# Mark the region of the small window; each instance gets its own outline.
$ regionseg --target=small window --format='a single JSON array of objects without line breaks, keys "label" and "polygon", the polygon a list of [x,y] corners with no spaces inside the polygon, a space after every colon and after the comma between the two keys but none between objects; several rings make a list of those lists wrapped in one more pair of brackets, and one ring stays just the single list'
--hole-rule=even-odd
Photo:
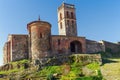
[{"label": "small window", "polygon": [[62,13],[60,13],[60,20],[62,20]]},{"label": "small window", "polygon": [[40,38],[42,38],[42,33],[40,33]]},{"label": "small window", "polygon": [[62,21],[60,24],[60,29],[62,29]]},{"label": "small window", "polygon": [[74,21],[72,21],[72,28],[74,25]]},{"label": "small window", "polygon": [[69,26],[70,22],[69,24],[69,20],[67,20],[67,26]]},{"label": "small window", "polygon": [[68,19],[69,17],[69,12],[67,10],[66,15]]},{"label": "small window", "polygon": [[74,16],[73,12],[71,12],[71,13],[71,17],[73,20]]},{"label": "small window", "polygon": [[60,39],[58,39],[58,45],[60,45]]}]

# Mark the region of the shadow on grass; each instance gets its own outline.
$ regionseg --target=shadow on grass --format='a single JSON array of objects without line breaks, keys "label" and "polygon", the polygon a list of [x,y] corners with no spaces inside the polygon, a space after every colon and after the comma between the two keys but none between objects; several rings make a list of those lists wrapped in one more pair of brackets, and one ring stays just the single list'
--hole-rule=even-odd
[{"label": "shadow on grass", "polygon": [[117,63],[118,61],[111,60],[106,58],[103,58],[102,61],[102,65],[106,64],[107,63]]}]

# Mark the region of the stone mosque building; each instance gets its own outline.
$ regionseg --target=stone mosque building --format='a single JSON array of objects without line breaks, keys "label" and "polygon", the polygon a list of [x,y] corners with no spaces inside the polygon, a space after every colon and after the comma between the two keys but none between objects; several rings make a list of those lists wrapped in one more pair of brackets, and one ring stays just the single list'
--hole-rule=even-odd
[{"label": "stone mosque building", "polygon": [[63,54],[77,54],[94,53],[104,51],[109,48],[110,49],[114,52],[116,52],[120,49],[117,49],[119,45],[119,44],[105,41],[101,41],[99,42],[91,40],[86,39],[85,37],[77,36],[77,25],[76,16],[75,7],[73,4],[61,3],[63,4],[59,7],[58,8],[58,25],[59,35],[51,35],[51,27],[52,27],[50,23],[45,21],[42,21],[39,19],[36,21],[31,22],[27,24],[27,29],[29,33],[29,34],[22,35],[20,34],[12,34],[8,35],[8,39],[4,46],[3,50],[4,52],[4,64],[8,63],[12,61],[15,61],[23,59],[30,59],[33,61],[42,58],[54,55]]}]

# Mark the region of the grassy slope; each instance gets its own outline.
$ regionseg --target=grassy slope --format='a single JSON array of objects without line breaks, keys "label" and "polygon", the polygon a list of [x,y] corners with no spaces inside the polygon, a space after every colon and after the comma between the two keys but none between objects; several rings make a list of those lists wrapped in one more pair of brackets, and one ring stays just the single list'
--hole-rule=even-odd
[{"label": "grassy slope", "polygon": [[[2,74],[9,75],[7,74],[18,72],[24,70],[24,66],[23,65],[24,63],[28,63],[29,65],[29,60],[20,60],[22,61],[11,62],[8,64],[12,64],[14,68],[14,69],[6,71],[0,71],[0,74]],[[21,65],[21,67],[19,69],[17,68],[17,64]]]},{"label": "grassy slope", "polygon": [[120,80],[120,58],[116,59],[107,59],[110,61],[101,66],[101,71],[105,79],[106,78],[108,80]]},{"label": "grassy slope", "polygon": [[[56,77],[59,78],[61,80],[101,80],[102,77],[99,71],[100,67],[97,63],[93,63],[86,65],[82,66],[84,65],[77,63],[73,63],[75,64],[71,64],[69,65],[67,64],[59,66],[51,66],[47,67],[40,71],[35,74],[35,76],[47,76],[49,78],[51,75],[56,73],[60,75]],[[93,74],[96,74],[92,76],[92,73],[91,76],[86,76],[83,74],[82,69],[83,67],[87,67],[89,69],[93,71]],[[97,69],[98,72],[97,73],[95,72]]]},{"label": "grassy slope", "polygon": [[[50,66],[46,67],[40,71],[36,71],[36,69],[35,68],[31,69],[33,68],[28,69],[24,69],[24,67],[22,67],[19,69],[15,68],[12,70],[4,71],[0,71],[0,74],[3,74],[8,75],[13,74],[12,78],[13,77],[18,75],[18,73],[21,77],[25,78],[36,77],[40,78],[38,77],[45,77],[45,79],[46,80],[46,76],[47,77],[52,74],[57,73],[61,75],[57,77],[59,77],[62,80],[72,80],[70,79],[75,80],[101,80],[100,75],[98,75],[99,74],[101,73],[98,73],[96,74],[99,76],[87,76],[87,77],[83,75],[82,68],[85,67],[86,67],[94,72],[97,70],[99,72],[99,69],[101,69],[102,74],[104,75],[102,76],[108,80],[120,80],[120,58],[112,59],[108,58],[110,59],[106,59],[108,60],[106,61],[105,62],[101,67],[101,68],[100,67],[97,63],[93,63],[86,65],[84,65],[80,63],[72,63],[67,66],[64,64],[65,65],[55,66]],[[25,63],[29,63],[29,61],[27,60],[20,60],[22,61],[18,61],[10,63],[11,64],[13,64],[13,66],[16,66],[16,64],[21,64],[21,65]],[[102,53],[106,56],[107,55],[108,57],[108,54],[105,55],[105,53]],[[67,69],[69,70],[65,72],[65,69]],[[2,79],[0,79],[0,80],[4,80]],[[14,75],[15,74],[17,75]]]},{"label": "grassy slope", "polygon": [[[40,78],[40,77],[44,80],[46,80],[47,77],[48,79],[51,75],[56,73],[59,74],[56,78],[59,78],[61,80],[101,80],[101,76],[97,75],[99,74],[95,72],[97,70],[98,72],[100,68],[99,64],[95,63],[91,63],[91,64],[84,65],[81,63],[74,63],[70,64],[66,64],[58,66],[48,66],[39,71],[36,70],[35,67],[31,68],[25,69],[22,67],[19,69],[15,68],[12,70],[4,71],[0,71],[0,74],[3,74],[10,75],[8,76],[12,78],[16,76],[23,78],[32,78],[30,77],[36,78]],[[83,66],[84,67],[86,67],[94,72],[91,72],[96,75],[90,76],[86,76],[88,77],[84,76],[84,75],[82,71]],[[20,61],[9,63],[14,65],[18,64],[29,63],[29,61],[25,60],[21,60],[23,61]]]}]

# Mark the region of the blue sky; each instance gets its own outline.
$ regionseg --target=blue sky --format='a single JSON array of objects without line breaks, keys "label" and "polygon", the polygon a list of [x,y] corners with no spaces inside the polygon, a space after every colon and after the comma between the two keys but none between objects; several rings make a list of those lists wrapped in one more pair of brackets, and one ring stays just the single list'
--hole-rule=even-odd
[{"label": "blue sky", "polygon": [[[28,34],[26,27],[27,23],[31,22],[32,21],[37,20],[39,15],[40,15],[41,20],[47,21],[51,23],[52,25],[52,33],[53,35],[57,35],[58,34],[57,15],[57,8],[62,4],[63,0],[0,0],[0,66],[3,62],[3,46],[7,39],[8,34]],[[74,4],[76,8],[77,24],[78,32],[78,36],[84,36],[88,39],[97,40],[95,41],[104,40],[112,42],[116,42],[120,41],[120,0],[65,0],[66,3]]]}]

